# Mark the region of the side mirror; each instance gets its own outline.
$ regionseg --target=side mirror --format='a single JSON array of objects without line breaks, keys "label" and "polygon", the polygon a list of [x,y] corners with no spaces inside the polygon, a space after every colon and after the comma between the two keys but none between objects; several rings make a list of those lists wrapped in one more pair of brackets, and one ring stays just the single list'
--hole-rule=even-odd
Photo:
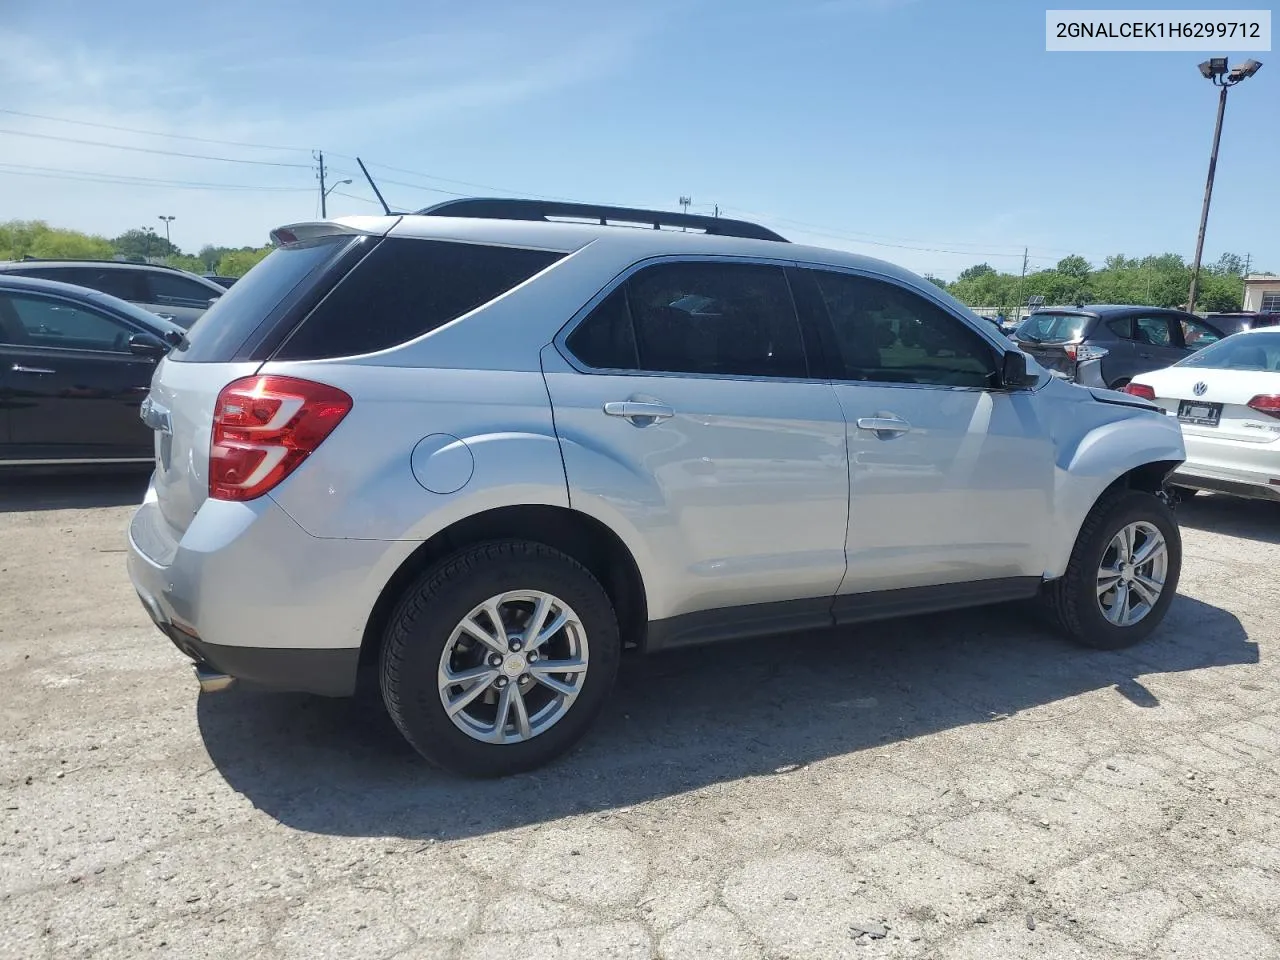
[{"label": "side mirror", "polygon": [[128,343],[130,352],[135,355],[144,357],[159,358],[167,354],[169,347],[164,341],[150,334],[142,333],[136,333],[130,336]]},{"label": "side mirror", "polygon": [[1006,389],[1019,389],[1034,386],[1038,381],[1038,376],[1028,371],[1026,355],[1017,350],[1011,350],[1004,353],[1002,360],[1000,374],[1000,386]]}]

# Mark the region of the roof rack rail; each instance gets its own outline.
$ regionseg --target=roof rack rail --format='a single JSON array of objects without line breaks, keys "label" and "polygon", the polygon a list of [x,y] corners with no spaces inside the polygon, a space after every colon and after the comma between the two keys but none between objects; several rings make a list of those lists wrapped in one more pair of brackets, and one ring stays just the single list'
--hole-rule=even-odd
[{"label": "roof rack rail", "polygon": [[447,201],[415,212],[420,215],[463,217],[505,220],[550,221],[554,218],[571,218],[597,221],[601,226],[613,222],[651,225],[655,230],[664,227],[697,229],[709,235],[788,242],[785,238],[767,228],[751,222],[725,218],[622,207],[554,201],[499,198],[466,198]]}]

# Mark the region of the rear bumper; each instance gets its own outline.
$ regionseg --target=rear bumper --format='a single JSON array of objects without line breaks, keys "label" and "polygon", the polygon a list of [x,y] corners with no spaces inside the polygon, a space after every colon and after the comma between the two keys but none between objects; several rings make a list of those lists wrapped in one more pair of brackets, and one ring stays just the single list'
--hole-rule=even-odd
[{"label": "rear bumper", "polygon": [[1280,501],[1280,440],[1269,443],[1246,443],[1226,438],[1189,434],[1184,431],[1187,459],[1170,478],[1170,482],[1182,486],[1248,498]]},{"label": "rear bumper", "polygon": [[1201,468],[1185,466],[1171,475],[1168,482],[1174,485],[1211,492],[1221,493],[1244,498],[1266,500],[1280,502],[1280,486],[1257,478],[1244,479],[1217,475],[1207,475]]},{"label": "rear bumper", "polygon": [[242,504],[207,501],[181,535],[164,520],[152,489],[130,524],[128,562],[130,578],[145,609],[161,631],[185,654],[223,674],[278,689],[344,697],[354,692],[361,644],[370,612],[395,563],[396,545],[379,541],[317,539],[304,532],[268,497]]},{"label": "rear bumper", "polygon": [[354,693],[359,659],[359,649],[264,648],[225,646],[208,643],[172,625],[156,621],[158,627],[178,648],[198,665],[233,678],[279,690],[310,693],[334,697],[347,697]]}]

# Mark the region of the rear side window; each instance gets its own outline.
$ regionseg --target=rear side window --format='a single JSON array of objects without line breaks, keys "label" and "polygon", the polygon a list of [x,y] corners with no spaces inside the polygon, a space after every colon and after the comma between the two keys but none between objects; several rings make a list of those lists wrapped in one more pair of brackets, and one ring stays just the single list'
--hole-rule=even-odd
[{"label": "rear side window", "polygon": [[578,326],[566,340],[566,346],[575,357],[588,366],[598,369],[636,370],[639,365],[633,328],[626,296],[626,287],[622,286],[616,289],[592,311],[591,315]]},{"label": "rear side window", "polygon": [[88,267],[40,268],[22,272],[26,275],[86,287],[129,301],[142,301],[147,298],[143,274],[139,271],[124,268]]},{"label": "rear side window", "polygon": [[[295,360],[330,358],[372,353],[413,340],[497,298],[563,257],[562,253],[421,239],[386,238],[334,288],[276,353],[276,359]],[[230,289],[225,299],[232,298],[249,278]]]},{"label": "rear side window", "polygon": [[1132,318],[1128,316],[1124,316],[1111,319],[1107,321],[1106,325],[1111,332],[1121,339],[1130,340],[1134,339]]},{"label": "rear side window", "polygon": [[232,360],[243,345],[292,292],[316,277],[352,240],[346,236],[330,236],[320,240],[288,245],[274,250],[217,300],[196,322],[187,334],[187,348],[172,351],[169,356],[173,360],[191,362],[227,362]]},{"label": "rear side window", "polygon": [[164,304],[171,303],[204,307],[208,305],[210,300],[220,296],[219,292],[210,289],[195,281],[177,274],[152,273],[147,276],[151,302]]}]

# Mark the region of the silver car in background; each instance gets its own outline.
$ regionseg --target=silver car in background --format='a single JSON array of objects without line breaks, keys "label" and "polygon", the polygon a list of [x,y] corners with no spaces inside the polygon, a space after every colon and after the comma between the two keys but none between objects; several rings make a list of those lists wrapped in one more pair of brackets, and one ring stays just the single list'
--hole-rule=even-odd
[{"label": "silver car in background", "polygon": [[402,733],[430,761],[470,775],[495,775],[533,768],[562,753],[584,734],[606,701],[624,648],[657,649],[1041,596],[1065,632],[1083,644],[1110,649],[1139,641],[1158,627],[1176,591],[1182,546],[1162,485],[1185,456],[1177,424],[1143,399],[1061,383],[935,285],[892,265],[847,253],[795,245],[752,223],[648,211],[504,200],[459,200],[413,214],[298,224],[275,231],[278,249],[231,288],[158,368],[143,416],[155,431],[156,473],[129,530],[131,580],[159,628],[192,659],[208,688],[240,679],[327,695],[351,695],[362,667],[377,671],[385,704]]}]

